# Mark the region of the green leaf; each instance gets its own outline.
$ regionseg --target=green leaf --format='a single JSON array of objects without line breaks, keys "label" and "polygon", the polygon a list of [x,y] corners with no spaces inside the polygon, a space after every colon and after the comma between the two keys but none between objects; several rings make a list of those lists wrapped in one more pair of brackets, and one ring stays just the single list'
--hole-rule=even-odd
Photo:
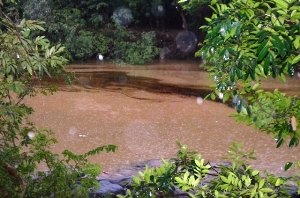
[{"label": "green leaf", "polygon": [[259,184],[258,188],[262,188],[264,186],[265,182],[264,178],[263,180],[262,178],[259,182]]},{"label": "green leaf", "polygon": [[299,62],[300,60],[300,54],[296,56],[292,61],[292,63],[293,65]]},{"label": "green leaf", "polygon": [[290,169],[292,167],[293,163],[294,162],[287,162],[285,165],[284,170],[286,171]]},{"label": "green leaf", "polygon": [[296,36],[296,38],[293,43],[294,46],[297,50],[300,46],[300,36]]},{"label": "green leaf", "polygon": [[284,142],[284,139],[283,138],[279,138],[277,141],[277,146],[275,147],[279,148]]},{"label": "green leaf", "polygon": [[230,182],[225,176],[221,175],[220,176],[221,180],[225,183],[229,184]]},{"label": "green leaf", "polygon": [[252,171],[251,175],[254,176],[258,175],[259,171],[257,170],[253,170],[255,171]]},{"label": "green leaf", "polygon": [[262,61],[265,57],[267,55],[269,46],[266,44],[259,53],[258,56],[258,61],[257,59],[258,62]]},{"label": "green leaf", "polygon": [[273,192],[273,189],[269,188],[264,188],[260,189],[260,191],[265,193],[269,193]]},{"label": "green leaf", "polygon": [[284,182],[285,181],[279,178],[276,180],[275,186],[277,187],[281,186]]},{"label": "green leaf", "polygon": [[285,10],[288,8],[288,3],[287,3],[283,0],[273,0],[276,4],[277,6]]},{"label": "green leaf", "polygon": [[269,74],[270,64],[270,56],[271,56],[269,53],[264,61],[263,70],[264,68],[264,74],[267,75]]},{"label": "green leaf", "polygon": [[297,146],[299,143],[299,139],[295,136],[293,136],[291,140],[290,139],[289,147]]}]

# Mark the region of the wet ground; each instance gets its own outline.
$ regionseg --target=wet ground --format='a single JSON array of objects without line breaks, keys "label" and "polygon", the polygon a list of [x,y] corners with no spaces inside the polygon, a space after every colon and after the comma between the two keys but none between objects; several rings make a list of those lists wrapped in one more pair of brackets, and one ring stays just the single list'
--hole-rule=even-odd
[{"label": "wet ground", "polygon": [[[54,131],[59,143],[54,147],[54,151],[61,151],[65,149],[69,149],[80,153],[85,152],[100,145],[114,144],[119,147],[117,152],[113,154],[101,154],[91,158],[92,162],[100,163],[105,171],[112,171],[126,165],[151,159],[168,158],[173,157],[177,151],[176,144],[177,140],[200,152],[205,159],[215,162],[223,161],[222,157],[228,150],[229,145],[233,141],[243,142],[247,148],[255,148],[258,159],[252,164],[257,168],[263,170],[267,169],[274,173],[282,174],[282,167],[286,161],[294,161],[300,159],[300,147],[293,149],[285,147],[277,149],[273,137],[245,125],[236,123],[230,116],[235,110],[223,104],[205,100],[203,104],[197,103],[197,97],[204,97],[209,91],[209,82],[207,73],[199,70],[197,62],[166,62],[168,63],[144,66],[116,66],[112,64],[90,64],[72,65],[68,70],[76,72],[77,79],[74,85],[70,86],[60,85],[60,91],[50,96],[37,96],[26,101],[36,109],[32,119],[40,126],[49,127]],[[264,84],[269,89],[278,88],[291,94],[300,94],[300,78],[288,79],[287,84],[283,85],[274,80]]]}]

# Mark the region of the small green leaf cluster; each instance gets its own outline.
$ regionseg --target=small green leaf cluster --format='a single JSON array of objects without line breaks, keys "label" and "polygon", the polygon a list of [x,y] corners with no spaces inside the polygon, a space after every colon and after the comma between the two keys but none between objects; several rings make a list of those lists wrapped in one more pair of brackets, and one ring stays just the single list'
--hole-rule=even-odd
[{"label": "small green leaf cluster", "polygon": [[182,8],[184,10],[190,13],[191,14],[192,14],[199,10],[199,8],[205,5],[207,5],[212,1],[208,0],[177,0],[177,2]]},{"label": "small green leaf cluster", "polygon": [[287,184],[287,179],[268,174],[264,177],[261,176],[259,171],[252,168],[244,162],[248,159],[253,159],[253,151],[245,152],[243,149],[242,145],[233,143],[230,148],[230,151],[227,157],[232,162],[228,165],[220,165],[220,167],[216,169],[206,162],[197,154],[191,151],[184,145],[180,145],[181,147],[178,153],[177,158],[170,162],[165,162],[162,166],[155,168],[147,168],[137,176],[133,178],[132,189],[128,190],[125,196],[118,195],[120,197],[174,197],[174,191],[177,189],[187,193],[188,196],[194,198],[198,197],[209,198],[216,198],[247,197],[251,198],[268,197],[290,197],[283,186]]},{"label": "small green leaf cluster", "polygon": [[276,138],[277,144],[279,147],[286,139],[290,140],[289,146],[294,146],[298,145],[300,132],[296,125],[300,119],[300,113],[299,98],[287,96],[277,90],[273,92],[266,92],[259,88],[261,84],[261,79],[266,79],[270,76],[274,78],[279,78],[284,81],[287,75],[293,76],[300,59],[300,18],[299,1],[295,0],[272,0],[268,1],[234,0],[227,3],[220,3],[217,1],[212,1],[211,9],[214,11],[213,15],[207,19],[209,25],[201,27],[207,31],[206,38],[201,49],[197,54],[202,56],[208,65],[208,69],[214,82],[214,92],[209,96],[213,99],[220,98],[224,103],[232,98],[232,102],[239,114],[236,117],[240,120],[254,125],[260,129],[274,134]]},{"label": "small green leaf cluster", "polygon": [[300,100],[294,97],[289,96],[276,90],[272,92],[265,92],[261,90],[256,90],[261,93],[248,97],[248,101],[255,100],[251,106],[251,117],[249,114],[242,106],[242,110],[240,110],[240,114],[236,115],[237,121],[244,122],[251,124],[262,130],[273,134],[277,143],[277,147],[280,147],[287,139],[289,147],[297,146],[299,144],[300,132],[300,128],[293,123],[293,119],[298,120],[300,119]]}]

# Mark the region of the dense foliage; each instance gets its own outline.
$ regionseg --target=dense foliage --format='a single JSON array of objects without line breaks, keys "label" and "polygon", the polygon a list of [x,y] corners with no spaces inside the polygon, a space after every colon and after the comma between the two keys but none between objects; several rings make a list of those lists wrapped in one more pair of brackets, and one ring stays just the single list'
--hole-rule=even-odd
[{"label": "dense foliage", "polygon": [[135,64],[143,64],[151,62],[159,53],[159,51],[157,47],[155,47],[155,36],[154,32],[152,32],[142,33],[140,38],[136,38],[138,37],[131,33],[126,31],[123,27],[118,27],[117,31],[115,32],[114,39],[114,52],[113,56],[116,60],[119,63],[126,62],[124,63]]},{"label": "dense foliage", "polygon": [[300,2],[296,0],[244,1],[245,0],[234,0],[227,4],[219,3],[213,0],[212,7],[214,13],[211,18],[207,18],[209,24],[203,27],[207,32],[206,39],[199,54],[208,62],[210,72],[215,83],[215,88],[214,93],[210,97],[214,99],[217,96],[225,102],[232,98],[238,113],[238,119],[254,125],[261,129],[274,134],[279,147],[288,138],[290,147],[298,145],[300,136],[300,128],[296,126],[300,118],[300,103],[299,98],[295,97],[287,96],[277,90],[273,92],[265,92],[260,87],[262,79],[266,79],[270,77],[277,78],[281,78],[284,82],[286,74],[292,76],[295,74],[295,67],[299,64],[300,58]]},{"label": "dense foliage", "polygon": [[33,113],[33,109],[24,103],[24,99],[40,93],[45,94],[52,93],[54,90],[50,87],[42,87],[38,86],[40,81],[47,77],[64,74],[64,66],[68,61],[61,56],[65,49],[61,45],[52,46],[49,41],[43,36],[35,36],[37,31],[44,31],[42,23],[30,20],[25,20],[15,23],[0,9],[0,23],[1,27],[0,32],[0,191],[1,197],[72,197],[76,196],[87,197],[89,193],[89,189],[97,186],[96,176],[100,173],[100,169],[98,165],[92,164],[87,161],[87,157],[103,151],[110,152],[115,150],[115,146],[111,145],[99,147],[84,154],[77,155],[67,150],[60,155],[53,153],[50,148],[56,141],[50,130],[38,128],[28,120],[28,116]]},{"label": "dense foliage", "polygon": [[[63,44],[66,48],[68,58],[75,60],[82,60],[90,58],[95,58],[97,54],[101,54],[107,59],[119,60],[118,62],[133,64],[144,64],[150,62],[158,55],[157,51],[155,35],[141,32],[138,36],[130,36],[130,40],[126,37],[122,37],[123,40],[120,41],[121,36],[116,40],[112,38],[114,31],[119,31],[120,28],[129,35],[130,33],[126,28],[118,27],[120,24],[116,23],[119,19],[114,19],[113,11],[122,6],[130,7],[136,15],[144,8],[152,2],[118,1],[68,1],[58,1],[54,0],[32,1],[27,0],[20,7],[20,14],[29,19],[36,19],[46,21],[46,33],[50,40],[54,42]],[[118,54],[117,58],[114,54]],[[120,17],[126,17],[121,15]]]}]

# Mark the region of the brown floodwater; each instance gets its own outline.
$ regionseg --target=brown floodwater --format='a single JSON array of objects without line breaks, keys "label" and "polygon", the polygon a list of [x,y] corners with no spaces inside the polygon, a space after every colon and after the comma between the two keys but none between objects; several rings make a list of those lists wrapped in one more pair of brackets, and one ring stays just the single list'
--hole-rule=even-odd
[{"label": "brown floodwater", "polygon": [[[177,140],[202,154],[204,158],[212,162],[218,162],[223,161],[222,157],[227,153],[230,143],[234,141],[243,142],[247,149],[255,148],[257,159],[251,164],[256,168],[278,174],[284,174],[282,168],[287,161],[295,161],[300,159],[300,147],[291,149],[286,146],[277,149],[275,140],[272,136],[259,131],[252,127],[236,123],[234,118],[230,117],[235,111],[227,105],[210,101],[204,101],[201,105],[201,100],[197,101],[197,97],[204,97],[209,91],[208,73],[199,70],[197,62],[179,61],[175,62],[167,62],[144,66],[118,66],[108,63],[71,65],[68,70],[75,73],[77,78],[71,87],[60,83],[59,91],[49,96],[39,96],[25,100],[36,110],[31,118],[38,126],[51,128],[59,142],[54,146],[53,151],[60,152],[66,149],[82,153],[101,145],[114,144],[118,146],[118,152],[98,155],[90,158],[93,162],[101,164],[104,171],[112,171],[127,165],[153,159],[170,158],[175,156],[177,149],[176,144]],[[266,82],[264,86],[268,89],[280,88],[279,89],[293,95],[300,94],[300,78],[287,79],[286,85],[274,80]]]}]

